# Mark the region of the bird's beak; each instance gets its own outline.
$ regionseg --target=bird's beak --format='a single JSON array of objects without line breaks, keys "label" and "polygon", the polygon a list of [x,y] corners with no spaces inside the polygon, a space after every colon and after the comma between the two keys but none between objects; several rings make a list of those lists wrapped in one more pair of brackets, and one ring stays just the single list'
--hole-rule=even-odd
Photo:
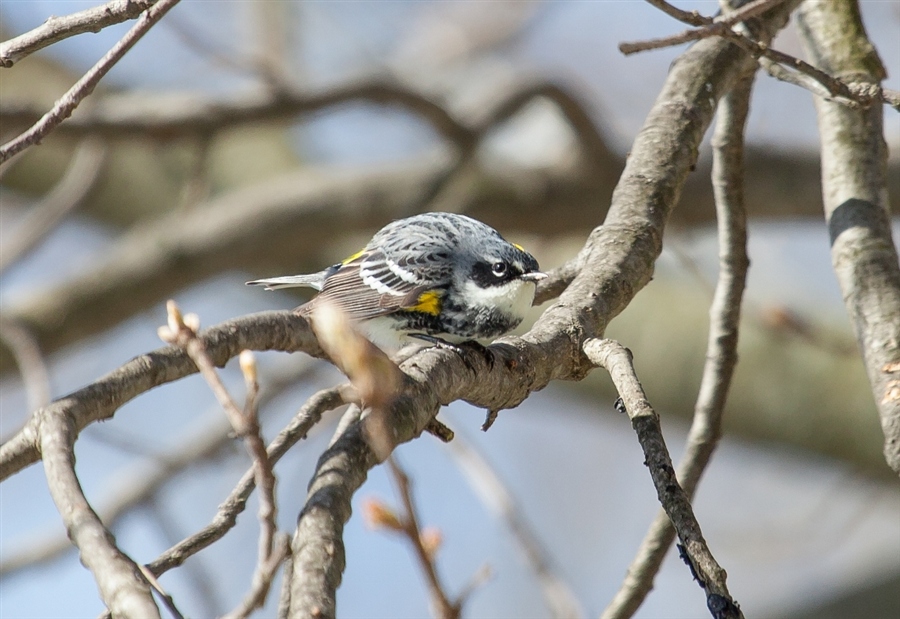
[{"label": "bird's beak", "polygon": [[543,272],[536,271],[534,272],[526,273],[521,275],[520,279],[527,281],[531,281],[536,282],[545,279],[549,276]]}]

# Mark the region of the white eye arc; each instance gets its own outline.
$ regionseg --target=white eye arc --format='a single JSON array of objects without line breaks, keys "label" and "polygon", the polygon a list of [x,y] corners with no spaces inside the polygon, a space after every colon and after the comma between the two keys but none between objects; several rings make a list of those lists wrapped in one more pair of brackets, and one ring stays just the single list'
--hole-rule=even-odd
[{"label": "white eye arc", "polygon": [[507,273],[508,267],[506,263],[502,262],[497,262],[492,265],[491,269],[492,273],[495,277],[500,278],[504,277]]}]

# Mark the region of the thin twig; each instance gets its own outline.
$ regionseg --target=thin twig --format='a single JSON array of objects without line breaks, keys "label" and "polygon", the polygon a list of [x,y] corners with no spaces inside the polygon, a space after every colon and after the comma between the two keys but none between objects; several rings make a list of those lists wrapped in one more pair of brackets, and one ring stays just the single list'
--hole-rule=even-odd
[{"label": "thin twig", "polygon": [[489,461],[475,448],[463,433],[457,433],[456,439],[448,447],[458,466],[482,501],[496,516],[506,528],[519,547],[540,585],[542,594],[552,617],[559,619],[583,617],[585,613],[573,590],[554,569],[550,554],[531,526],[523,516],[523,510]]},{"label": "thin twig", "polygon": [[223,408],[237,436],[242,437],[253,463],[254,479],[259,492],[259,503],[258,516],[260,523],[257,564],[252,580],[251,590],[237,608],[227,615],[230,619],[244,618],[263,605],[276,570],[280,563],[289,552],[288,542],[285,536],[280,536],[276,546],[277,524],[277,508],[275,496],[276,478],[261,433],[256,402],[259,389],[255,359],[251,351],[245,349],[240,356],[240,363],[247,389],[247,401],[243,408],[238,407],[219,376],[202,340],[197,334],[199,320],[192,315],[183,317],[173,300],[167,303],[168,317],[168,326],[160,328],[160,335],[165,341],[182,347],[195,363]]},{"label": "thin twig", "polygon": [[[753,80],[754,71],[739,81],[733,90],[720,102],[716,128],[713,138],[713,183],[717,213],[719,240],[719,276],[710,310],[710,324],[705,366],[685,453],[679,467],[678,478],[688,498],[692,498],[702,473],[709,461],[720,437],[725,401],[737,359],[737,349],[741,302],[748,270],[746,209],[743,198],[743,137]],[[665,511],[660,510],[650,527],[629,568],[624,582],[602,615],[601,619],[626,619],[634,614],[653,586],[653,581],[676,534]]]},{"label": "thin twig", "polygon": [[[698,21],[705,24],[701,27],[685,31],[675,35],[634,43],[619,43],[619,49],[623,54],[628,55],[639,52],[673,46],[711,36],[726,36],[725,30],[738,23],[756,16],[785,1],[786,0],[756,0],[745,5],[739,9],[714,18],[701,17],[697,12],[688,13],[681,11],[674,13],[666,12],[680,21],[687,23],[693,23]],[[663,3],[651,3],[658,8],[662,8]]]},{"label": "thin twig", "polygon": [[[196,553],[222,538],[236,523],[237,516],[245,509],[247,500],[255,487],[255,472],[252,467],[242,477],[230,494],[222,503],[210,524],[166,551],[147,566],[158,576],[173,568],[177,567]],[[344,404],[340,388],[330,388],[321,391],[310,397],[293,419],[268,446],[268,458],[273,465],[295,444],[306,436],[313,425],[319,421],[324,413]]]},{"label": "thin twig", "polygon": [[[711,36],[721,36],[736,44],[756,58],[773,77],[807,89],[819,96],[823,96],[819,85],[828,92],[827,98],[846,105],[867,107],[874,102],[886,103],[900,112],[900,92],[884,88],[877,84],[848,83],[798,58],[774,49],[734,30],[731,26],[738,22],[721,21],[701,15],[697,12],[685,12],[672,6],[663,0],[646,0],[651,4],[678,20],[701,28],[669,37],[634,43],[621,43],[618,49],[626,55],[642,51],[661,48]],[[743,8],[753,7],[753,16],[780,4],[785,0],[758,0]],[[780,65],[780,69],[773,68],[772,62]],[[763,57],[770,62],[762,62]]]},{"label": "thin twig", "polygon": [[140,13],[152,6],[158,0],[112,0],[105,4],[64,16],[51,16],[40,26],[0,44],[0,67],[11,67],[18,61],[41,49],[75,35],[91,32],[96,33],[106,27],[139,17]]},{"label": "thin twig", "polygon": [[400,516],[400,522],[403,532],[413,548],[420,568],[426,577],[432,604],[435,614],[441,619],[456,619],[460,616],[463,600],[459,599],[451,601],[437,573],[434,552],[425,547],[414,500],[412,495],[411,484],[409,477],[393,457],[388,457],[387,462],[403,505],[403,512]]},{"label": "thin twig", "polygon": [[33,207],[26,218],[0,247],[0,273],[2,273],[39,243],[63,221],[65,217],[81,205],[99,178],[105,162],[107,149],[103,142],[89,137],[79,145],[63,177],[49,193]]},{"label": "thin twig", "polygon": [[83,99],[91,93],[102,78],[137,42],[140,38],[168,12],[180,0],[160,0],[143,14],[129,32],[119,41],[80,79],[54,104],[53,108],[28,130],[0,147],[0,164],[19,152],[34,144],[38,143],[62,122],[70,116]]},{"label": "thin twig", "polygon": [[705,593],[708,608],[714,619],[743,619],[743,613],[728,591],[726,583],[726,572],[714,559],[702,534],[701,528],[694,514],[690,499],[679,483],[661,431],[658,415],[649,403],[635,373],[631,353],[617,342],[606,339],[591,339],[585,342],[583,350],[591,361],[609,372],[635,430],[657,493],[658,499],[673,525],[681,541],[679,549],[693,576]]}]

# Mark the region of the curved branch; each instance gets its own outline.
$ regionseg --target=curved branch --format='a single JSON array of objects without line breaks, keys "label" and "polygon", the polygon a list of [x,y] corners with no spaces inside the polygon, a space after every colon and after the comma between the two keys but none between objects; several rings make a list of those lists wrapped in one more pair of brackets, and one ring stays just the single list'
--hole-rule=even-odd
[{"label": "curved branch", "polygon": [[[211,100],[194,95],[176,94],[137,98],[132,95],[105,95],[87,110],[83,110],[60,127],[60,132],[72,135],[96,135],[113,138],[133,137],[167,139],[186,136],[204,135],[243,124],[282,120],[346,104],[362,102],[394,106],[406,109],[428,122],[438,134],[462,150],[468,150],[475,142],[474,132],[449,113],[443,106],[432,99],[400,83],[375,79],[336,86],[315,93],[284,89],[257,93],[230,100]],[[35,122],[40,116],[39,110],[28,104],[5,104],[0,109],[0,118],[9,125]]]},{"label": "curved branch", "polygon": [[[179,473],[201,462],[212,458],[226,445],[234,441],[228,432],[229,424],[221,415],[217,414],[201,423],[197,429],[183,430],[183,439],[170,449],[160,453],[146,453],[153,461],[149,470],[146,462],[142,462],[120,472],[106,484],[109,495],[103,500],[98,501],[97,513],[107,527],[114,528],[121,517],[131,512],[139,505],[152,503],[159,490]],[[7,549],[0,560],[0,577],[53,559],[72,548],[69,540],[54,528],[36,536],[37,542],[24,543],[21,547]],[[263,406],[313,371],[316,364],[311,362],[267,371],[264,389],[260,393],[259,406]]]},{"label": "curved branch", "polygon": [[[830,234],[832,262],[866,367],[885,438],[884,451],[887,464],[900,475],[900,309],[900,269],[896,247],[892,238],[886,174],[887,149],[883,134],[883,110],[875,104],[866,109],[853,109],[815,97],[821,139],[823,192],[826,218]],[[818,2],[802,4],[799,16],[804,43],[811,57],[828,72],[877,86],[885,74],[880,59],[866,36],[856,2],[841,3]]]},{"label": "curved branch", "polygon": [[89,504],[83,493],[74,468],[74,448],[77,432],[71,419],[61,409],[42,415],[40,427],[40,448],[50,493],[66,527],[69,538],[79,550],[81,561],[92,573],[99,589],[101,598],[115,617],[159,619],[159,611],[153,600],[149,585],[136,564],[117,548],[114,540]]}]

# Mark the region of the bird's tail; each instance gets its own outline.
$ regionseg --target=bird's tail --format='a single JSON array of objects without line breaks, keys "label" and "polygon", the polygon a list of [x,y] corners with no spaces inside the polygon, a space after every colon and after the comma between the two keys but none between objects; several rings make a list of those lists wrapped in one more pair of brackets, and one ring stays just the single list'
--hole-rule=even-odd
[{"label": "bird's tail", "polygon": [[308,287],[316,290],[321,291],[325,278],[325,271],[313,274],[286,276],[255,280],[246,282],[247,285],[256,285],[265,286],[265,290],[273,290],[296,287]]}]

